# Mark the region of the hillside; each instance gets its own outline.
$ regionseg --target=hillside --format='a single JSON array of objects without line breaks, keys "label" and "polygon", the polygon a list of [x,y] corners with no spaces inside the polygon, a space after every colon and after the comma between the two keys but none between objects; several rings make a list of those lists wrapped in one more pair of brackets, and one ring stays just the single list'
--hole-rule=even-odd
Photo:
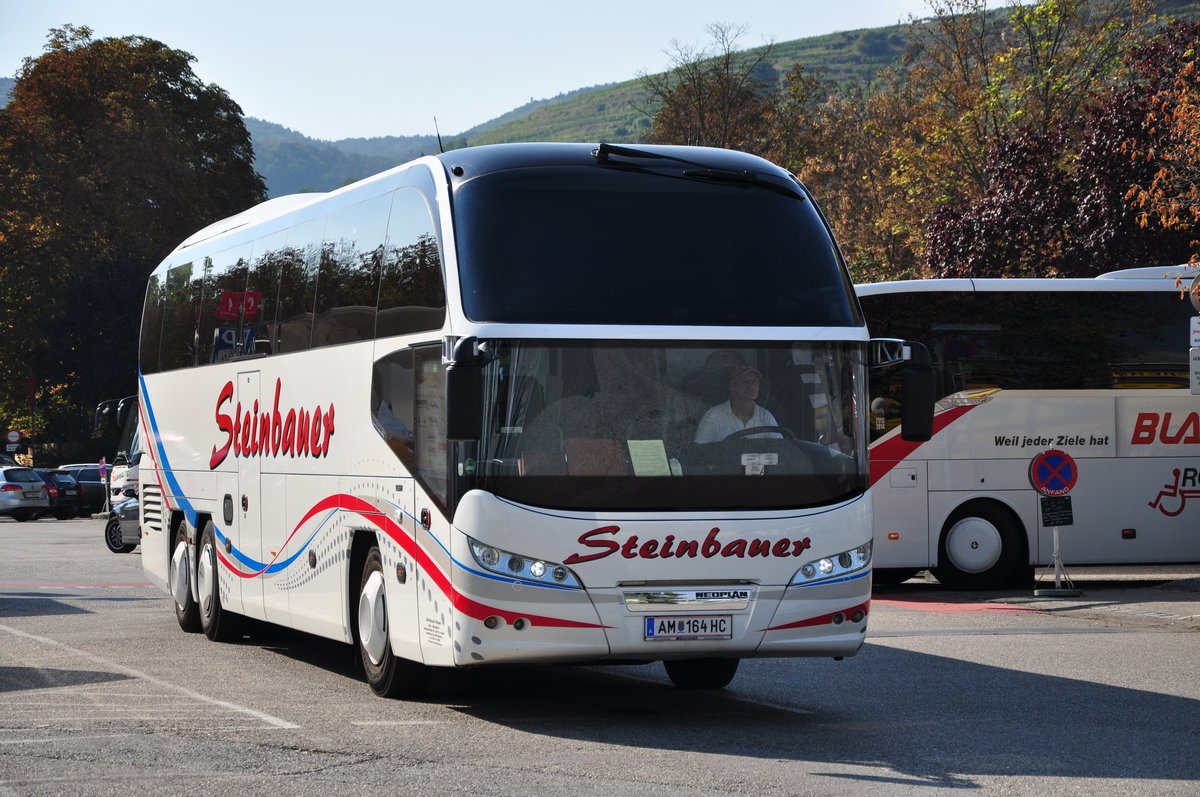
[{"label": "hillside", "polygon": [[[536,100],[442,141],[445,150],[471,145],[528,141],[575,141],[637,143],[650,128],[652,108],[638,77],[623,81],[578,89],[548,99]],[[439,151],[437,136],[396,136],[320,141],[267,121],[248,117],[244,120],[251,134],[256,155],[256,168],[266,179],[270,197],[297,192],[330,190],[419,156]],[[780,76],[797,63],[809,71],[823,70],[826,78],[837,82],[870,81],[881,68],[897,63],[906,48],[906,24],[841,32],[771,44],[767,78]],[[1194,22],[1200,20],[1200,3],[1195,0],[1160,0],[1159,14]],[[0,107],[6,102],[14,80],[0,77]]]},{"label": "hillside", "polygon": [[[444,137],[442,144],[446,150],[472,145],[528,141],[606,141],[618,143],[638,143],[650,127],[649,105],[638,77],[626,81],[579,89],[545,100],[534,101],[453,137]],[[257,168],[266,178],[271,197],[301,191],[326,191],[421,155],[439,151],[436,136],[401,136],[320,141],[272,123],[248,117],[246,121],[254,142]],[[895,63],[904,50],[904,26],[842,32],[770,45],[770,77],[778,76],[799,62],[812,71],[823,67],[831,80],[870,80],[881,67]]]}]

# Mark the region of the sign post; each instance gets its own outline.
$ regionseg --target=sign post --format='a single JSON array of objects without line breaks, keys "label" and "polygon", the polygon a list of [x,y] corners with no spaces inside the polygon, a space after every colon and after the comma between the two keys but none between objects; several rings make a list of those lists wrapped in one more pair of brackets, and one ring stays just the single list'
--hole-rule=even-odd
[{"label": "sign post", "polygon": [[[1081,590],[1074,588],[1064,570],[1061,555],[1059,526],[1073,524],[1073,517],[1069,493],[1078,479],[1078,467],[1073,458],[1065,452],[1052,448],[1036,455],[1031,462],[1029,472],[1030,483],[1041,496],[1042,523],[1051,527],[1053,542],[1053,565],[1055,576],[1055,587],[1051,589],[1035,589],[1034,594],[1039,597],[1076,597],[1082,594]],[[1064,578],[1070,586],[1062,587]]]}]

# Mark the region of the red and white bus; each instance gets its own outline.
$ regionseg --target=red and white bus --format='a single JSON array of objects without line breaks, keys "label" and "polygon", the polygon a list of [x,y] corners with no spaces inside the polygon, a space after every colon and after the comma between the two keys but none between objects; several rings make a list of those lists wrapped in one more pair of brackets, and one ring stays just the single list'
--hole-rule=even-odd
[{"label": "red and white bus", "polygon": [[872,376],[873,442],[871,446],[876,580],[906,578],[927,567],[945,585],[994,588],[1053,561],[1053,529],[1059,528],[1063,565],[1163,564],[1200,562],[1200,398],[1190,389],[1189,336],[1196,334],[1195,311],[1172,277],[1177,271],[1191,281],[1196,269],[1135,269],[1092,279],[958,279],[891,282],[856,286],[862,308],[873,334],[910,337],[928,346],[940,396],[932,439],[916,445],[889,431],[896,402],[894,379]]},{"label": "red and white bus", "polygon": [[[140,342],[140,408],[146,453],[140,464],[143,563],[150,578],[174,596],[179,624],[217,641],[234,635],[243,616],[358,645],[371,689],[392,697],[417,692],[431,667],[465,667],[507,662],[665,662],[670,678],[683,687],[720,688],[745,656],[852,656],[863,642],[870,602],[871,526],[867,460],[866,367],[904,356],[894,342],[870,342],[839,251],[810,195],[792,175],[752,155],[712,149],[558,144],[479,147],[426,157],[336,191],[275,199],[198,232],[174,250],[149,278]],[[697,441],[700,421],[709,412],[737,428]]]}]

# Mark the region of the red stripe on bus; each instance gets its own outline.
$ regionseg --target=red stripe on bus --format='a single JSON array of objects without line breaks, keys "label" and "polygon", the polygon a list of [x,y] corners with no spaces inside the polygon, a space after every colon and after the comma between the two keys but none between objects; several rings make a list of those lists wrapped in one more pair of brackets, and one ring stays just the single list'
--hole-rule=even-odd
[{"label": "red stripe on bus", "polygon": [[[343,494],[330,496],[316,503],[300,520],[287,539],[290,540],[304,524],[316,515],[326,510],[337,509],[351,511],[370,521],[397,543],[418,565],[448,598],[457,610],[477,620],[483,620],[490,616],[499,616],[510,624],[517,619],[522,619],[534,625],[549,627],[576,628],[608,628],[609,626],[537,615],[525,614],[487,606],[470,599],[455,589],[447,577],[430,557],[402,527],[372,504],[360,498],[350,495]],[[218,558],[233,574],[245,578],[252,578],[266,571],[246,572],[235,567],[218,552]]]},{"label": "red stripe on bus", "polygon": [[858,605],[842,610],[777,626],[769,627],[763,630],[767,632],[831,624],[835,616],[840,614],[845,618],[857,611],[861,610],[865,616],[869,614],[871,601],[869,600]]},{"label": "red stripe on bus", "polygon": [[[899,433],[873,446],[870,452],[870,482],[872,486],[880,480],[893,468],[923,445],[923,442],[903,440]],[[934,416],[933,435],[936,435],[976,405],[955,406]]]}]

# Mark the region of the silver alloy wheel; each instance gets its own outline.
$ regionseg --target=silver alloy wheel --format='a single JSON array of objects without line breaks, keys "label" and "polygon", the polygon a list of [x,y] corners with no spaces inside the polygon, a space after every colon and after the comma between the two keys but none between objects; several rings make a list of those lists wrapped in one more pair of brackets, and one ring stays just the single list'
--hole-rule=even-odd
[{"label": "silver alloy wheel", "polygon": [[213,595],[216,588],[215,553],[212,545],[206,543],[201,551],[197,571],[197,593],[200,608],[203,616],[207,617],[211,614],[213,606]]},{"label": "silver alloy wheel", "polygon": [[947,533],[945,543],[945,550],[950,563],[961,572],[972,574],[982,573],[993,567],[1001,558],[1004,542],[1001,532],[994,524],[983,518],[973,516],[964,518],[955,523]]},{"label": "silver alloy wheel", "polygon": [[170,583],[172,595],[179,610],[186,610],[189,597],[189,572],[186,541],[180,540],[176,546],[172,556],[170,572]]},{"label": "silver alloy wheel", "polygon": [[387,642],[387,623],[384,580],[382,573],[374,570],[369,576],[360,593],[358,609],[358,628],[362,648],[373,664],[378,665],[384,660]]}]

